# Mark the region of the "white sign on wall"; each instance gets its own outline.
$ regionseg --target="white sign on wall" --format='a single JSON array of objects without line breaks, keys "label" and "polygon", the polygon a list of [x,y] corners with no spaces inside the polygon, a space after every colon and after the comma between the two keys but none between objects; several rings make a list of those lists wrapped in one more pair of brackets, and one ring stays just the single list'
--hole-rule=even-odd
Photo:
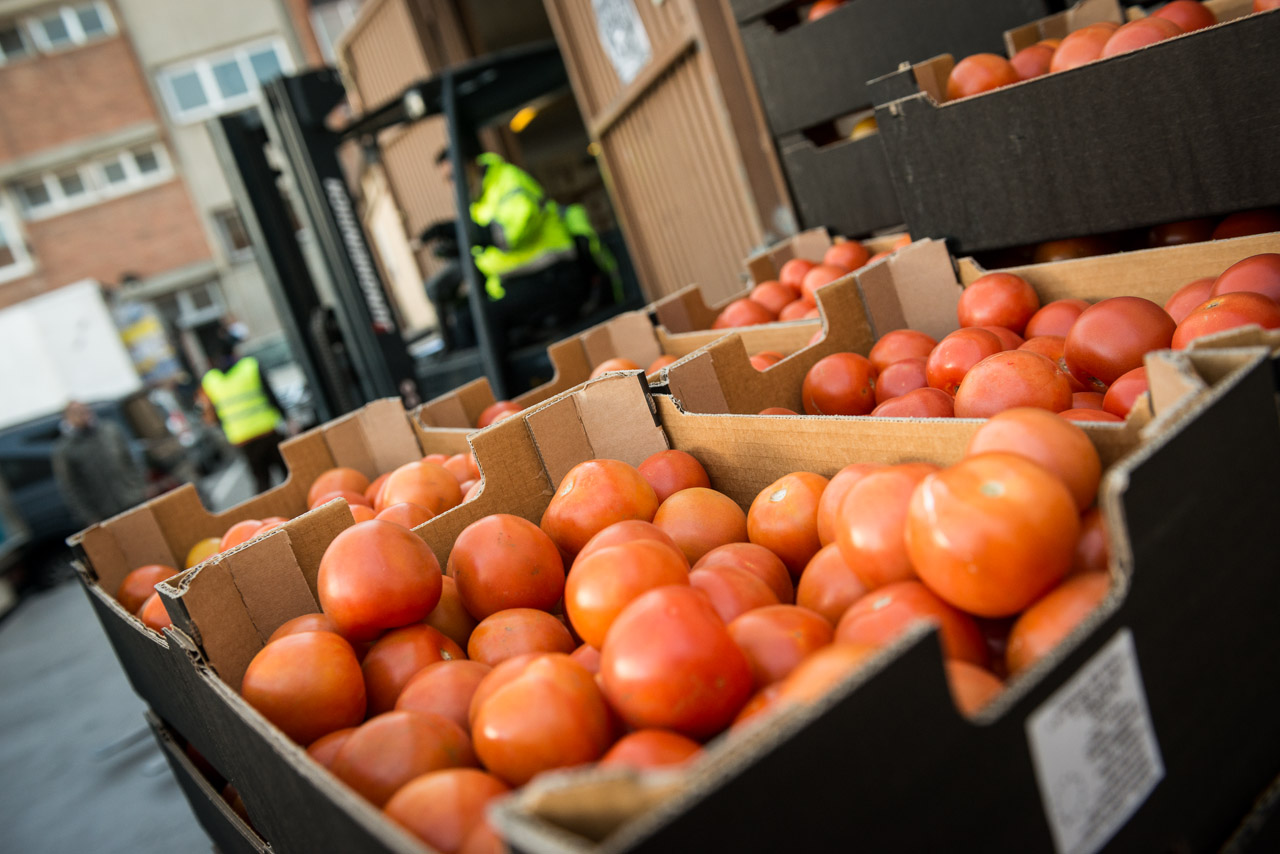
[{"label": "white sign on wall", "polygon": [[599,40],[623,85],[630,84],[653,56],[648,37],[633,0],[592,0],[592,7],[595,15]]}]

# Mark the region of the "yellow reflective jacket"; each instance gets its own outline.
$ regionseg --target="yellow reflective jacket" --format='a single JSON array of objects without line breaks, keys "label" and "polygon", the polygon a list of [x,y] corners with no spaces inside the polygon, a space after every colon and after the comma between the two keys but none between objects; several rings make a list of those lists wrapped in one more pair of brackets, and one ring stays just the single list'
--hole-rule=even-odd
[{"label": "yellow reflective jacket", "polygon": [[216,369],[209,370],[202,379],[201,386],[215,410],[229,443],[238,445],[275,430],[283,416],[268,400],[257,360],[250,357],[240,358],[227,372]]}]

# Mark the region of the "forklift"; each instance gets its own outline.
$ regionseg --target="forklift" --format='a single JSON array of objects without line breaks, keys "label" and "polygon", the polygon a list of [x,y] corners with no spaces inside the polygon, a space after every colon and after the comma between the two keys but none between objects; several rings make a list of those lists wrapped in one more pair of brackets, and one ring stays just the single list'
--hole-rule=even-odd
[{"label": "forklift", "polygon": [[[333,129],[328,121],[347,96],[335,69],[323,69],[280,78],[265,85],[260,107],[216,119],[213,136],[293,353],[310,387],[317,416],[323,422],[379,398],[400,396],[408,408],[486,375],[497,399],[513,397],[552,374],[545,346],[645,303],[622,241],[616,231],[600,235],[617,262],[619,285],[602,288],[584,260],[585,247],[579,245],[574,257],[542,270],[502,278],[507,297],[492,301],[472,260],[472,246],[484,245],[486,236],[469,215],[472,193],[467,166],[481,153],[480,130],[506,122],[525,105],[567,90],[567,75],[557,47],[552,41],[497,52],[440,72],[405,89],[398,97]],[[471,333],[452,337],[475,345],[447,350],[438,339],[407,345],[374,261],[339,160],[339,147],[356,142],[366,158],[378,158],[378,133],[434,116],[445,117],[457,212],[453,229],[465,306],[455,319]],[[299,226],[309,229],[318,243],[319,269],[307,260],[297,238]],[[291,209],[284,188],[287,184],[298,205]]]}]

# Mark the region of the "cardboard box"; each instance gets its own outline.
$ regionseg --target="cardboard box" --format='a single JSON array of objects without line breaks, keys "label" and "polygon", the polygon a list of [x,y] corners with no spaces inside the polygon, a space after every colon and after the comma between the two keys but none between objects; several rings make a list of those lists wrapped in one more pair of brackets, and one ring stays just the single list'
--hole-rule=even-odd
[{"label": "cardboard box", "polygon": [[[1064,808],[1062,786],[1073,782],[1061,756],[1082,758],[1086,748],[1044,722],[1044,714],[1066,715],[1105,757],[1082,763],[1080,780],[1090,787],[1114,772],[1122,782],[1104,793],[1084,788],[1083,826],[1064,820],[1060,850],[1210,850],[1224,841],[1280,766],[1280,732],[1272,725],[1280,699],[1280,637],[1270,630],[1280,590],[1267,530],[1280,510],[1280,441],[1265,350],[1180,354],[1167,351],[1150,357],[1160,414],[1144,431],[1146,442],[1117,461],[1104,479],[1101,504],[1113,534],[1113,593],[1069,639],[972,722],[955,712],[944,678],[940,648],[928,632],[905,639],[817,706],[713,744],[706,759],[683,776],[647,777],[586,771],[549,777],[496,808],[496,820],[517,852],[637,852],[683,850],[829,850],[852,842],[868,850],[1052,851],[1055,842],[1043,801]],[[927,424],[910,421],[677,415],[673,401],[657,399],[658,410],[671,444],[700,456],[716,484],[743,503],[776,474],[804,468],[829,475],[848,460],[957,460],[976,421]],[[1105,826],[1108,805],[1117,831],[1077,845],[1081,828]],[[1037,766],[1033,751],[1063,741],[1064,753]],[[1210,385],[1167,408],[1165,391]],[[1130,425],[1098,426],[1089,435],[1119,437]],[[1099,708],[1097,719],[1078,713],[1085,695]]]},{"label": "cardboard box", "polygon": [[777,136],[802,130],[873,105],[867,82],[891,71],[904,62],[919,62],[948,50],[959,56],[1002,50],[1002,32],[1043,16],[1051,9],[1044,0],[950,0],[944,4],[931,0],[859,0],[845,4],[814,22],[803,21],[780,31],[771,20],[757,20],[741,26],[741,37],[772,135]]},{"label": "cardboard box", "polygon": [[801,226],[827,226],[843,234],[855,236],[898,225],[903,221],[890,175],[885,153],[877,133],[859,140],[843,139],[819,146],[801,134],[779,141],[781,162],[788,179]]},{"label": "cardboard box", "polygon": [[273,849],[236,813],[221,796],[222,785],[208,779],[186,754],[182,737],[166,725],[151,712],[145,712],[146,720],[175,778],[187,799],[198,821],[220,854],[265,854]]},{"label": "cardboard box", "polygon": [[[1280,115],[1280,63],[1275,62],[1274,45],[1280,41],[1280,15],[1260,12],[1060,73],[1048,75],[969,98],[943,104],[943,92],[954,60],[947,54],[888,75],[872,83],[879,127],[904,220],[912,235],[947,238],[961,254],[1024,245],[1052,239],[1121,230],[1280,204],[1280,161],[1269,155],[1275,136],[1274,116]],[[1232,0],[1220,7],[1220,18],[1248,12],[1249,0]]]},{"label": "cardboard box", "polygon": [[[372,477],[432,452],[457,453],[469,450],[465,438],[420,433],[398,399],[383,399],[287,441],[280,447],[288,472],[283,484],[221,513],[211,513],[202,504],[194,487],[188,484],[70,537],[78,576],[135,692],[165,720],[193,739],[195,730],[187,725],[189,710],[173,689],[174,663],[165,640],[150,630],[118,603],[113,595],[126,575],[137,567],[153,563],[183,568],[188,550],[203,538],[222,535],[231,525],[242,520],[276,515],[293,518],[306,510],[306,494],[314,478],[326,469],[341,465],[355,468]],[[350,517],[343,502],[340,511]]]}]

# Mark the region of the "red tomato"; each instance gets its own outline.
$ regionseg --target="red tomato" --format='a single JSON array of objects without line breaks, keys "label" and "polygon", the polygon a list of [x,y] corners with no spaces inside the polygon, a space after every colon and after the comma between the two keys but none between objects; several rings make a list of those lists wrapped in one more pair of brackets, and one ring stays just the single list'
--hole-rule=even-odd
[{"label": "red tomato", "polygon": [[875,407],[874,386],[874,369],[869,361],[861,355],[850,353],[835,353],[821,359],[812,366],[805,377],[802,386],[802,400],[806,414],[847,415],[865,415]]},{"label": "red tomato", "polygon": [[1101,462],[1096,448],[1082,429],[1042,409],[1020,408],[1005,411],[989,419],[971,438],[965,452],[966,457],[993,452],[1011,453],[1033,461],[1060,478],[1070,491],[1078,509],[1082,511],[1094,503],[1101,478]]},{"label": "red tomato", "polygon": [[658,768],[684,765],[702,755],[704,749],[696,742],[676,733],[658,729],[643,729],[626,735],[613,745],[598,763],[600,767]]},{"label": "red tomato", "polygon": [[485,828],[485,809],[491,801],[508,793],[508,787],[495,777],[477,769],[459,768],[437,771],[415,778],[394,794],[385,806],[385,814],[440,854],[459,854],[470,841],[471,836]]},{"label": "red tomato", "polygon": [[1128,22],[1115,31],[1104,46],[1101,56],[1105,58],[1138,49],[1182,34],[1182,29],[1170,19],[1153,16]]},{"label": "red tomato", "polygon": [[911,580],[892,583],[872,591],[847,609],[836,628],[835,640],[840,643],[861,644],[876,647],[890,644],[914,625],[922,621],[931,621],[937,624],[944,653],[947,657],[985,666],[988,655],[986,642],[976,624],[971,617],[948,604],[918,581]]},{"label": "red tomato", "polygon": [[777,597],[764,581],[746,570],[731,565],[715,565],[710,567],[692,571],[689,576],[689,584],[704,594],[719,617],[727,624],[748,611],[780,603]]},{"label": "red tomato", "polygon": [[177,570],[169,566],[157,564],[151,564],[133,570],[126,575],[116,593],[116,599],[124,609],[131,614],[136,614],[143,605],[155,592],[155,585],[172,577],[177,574]]},{"label": "red tomato", "polygon": [[834,244],[825,251],[823,259],[823,264],[842,268],[848,271],[854,271],[867,264],[872,254],[857,240],[847,240]]},{"label": "red tomato", "polygon": [[1032,79],[1048,73],[1054,52],[1054,48],[1042,43],[1038,43],[1019,50],[1009,61],[1014,68],[1020,80]]},{"label": "red tomato", "polygon": [[1171,317],[1157,304],[1139,297],[1114,297],[1095,304],[1082,313],[1067,335],[1064,350],[1064,361],[1071,374],[1090,390],[1102,391],[1124,373],[1142,365],[1144,355],[1150,351],[1169,347],[1176,325]]},{"label": "red tomato", "polygon": [[655,491],[636,469],[624,462],[603,459],[586,461],[577,465],[565,475],[542,517],[541,526],[567,558],[572,558],[595,534],[614,523],[628,519],[653,520],[659,504]]},{"label": "red tomato", "polygon": [[938,470],[937,466],[930,463],[907,463],[887,467],[868,474],[854,484],[840,505],[837,521],[836,540],[841,556],[869,590],[894,582],[913,579],[915,574],[906,551],[904,531],[907,508],[914,490],[926,476]]},{"label": "red tomato", "polygon": [[469,711],[472,698],[480,683],[493,668],[481,662],[460,659],[438,661],[421,669],[404,685],[395,704],[395,709],[437,714],[456,722],[465,732],[470,730]]},{"label": "red tomato", "polygon": [[1006,327],[996,326],[983,326],[979,327],[991,332],[999,338],[1005,350],[1015,350],[1020,348],[1026,341],[1021,336]]},{"label": "red tomato", "polygon": [[598,649],[603,645],[609,627],[630,602],[649,590],[668,585],[686,585],[690,584],[688,563],[683,554],[674,548],[653,540],[636,540],[597,550],[576,562],[570,571],[564,594],[566,613],[574,628],[583,641]]},{"label": "red tomato", "polygon": [[1073,392],[1082,392],[1086,390],[1066,369],[1063,358],[1065,338],[1058,336],[1036,336],[1025,341],[1018,349],[1038,353],[1044,356],[1054,363],[1066,379]]},{"label": "red tomato", "polygon": [[914,493],[908,512],[906,531],[907,549],[919,578],[945,601],[974,615],[990,617],[1009,616],[1023,609],[1059,581],[1070,567],[1080,528],[1076,500],[1063,482],[1038,464],[1008,453],[986,453],[965,459],[952,467],[926,477]]},{"label": "red tomato", "polygon": [[845,562],[835,542],[822,548],[812,559],[802,575],[797,589],[796,604],[819,614],[831,624],[835,625],[849,606],[866,594],[867,589],[853,569]]},{"label": "red tomato", "polygon": [[689,453],[678,450],[665,450],[653,454],[641,463],[637,469],[643,478],[651,485],[660,503],[673,494],[683,489],[698,487],[710,488],[709,475],[699,461]]},{"label": "red tomato", "polygon": [[875,394],[877,406],[891,399],[915,390],[928,387],[926,367],[928,360],[924,357],[911,357],[895,362],[881,370],[875,384]]},{"label": "red tomato", "polygon": [[1058,412],[1058,416],[1067,420],[1081,422],[1122,422],[1123,419],[1100,409],[1086,408],[1076,408]]},{"label": "red tomato", "polygon": [[832,642],[833,636],[832,626],[825,618],[803,607],[781,604],[756,609],[738,616],[727,627],[730,635],[748,659],[758,689],[782,680],[802,661],[814,652]]},{"label": "red tomato", "polygon": [[684,554],[690,565],[695,563],[710,550],[728,543],[748,541],[747,516],[732,499],[714,490],[696,487],[679,491],[664,501],[653,518],[653,523],[671,537]]},{"label": "red tomato", "polygon": [[1089,409],[1103,411],[1104,394],[1096,392],[1075,392],[1072,396],[1072,409]]},{"label": "red tomato", "polygon": [[793,577],[798,578],[804,567],[821,546],[817,532],[817,509],[822,494],[828,484],[827,478],[811,472],[795,472],[779,479],[762,490],[752,502],[747,515],[748,537],[751,542],[765,547],[782,559]]},{"label": "red tomato", "polygon": [[1037,245],[1033,252],[1032,261],[1036,264],[1044,264],[1106,254],[1115,251],[1115,244],[1110,240],[1099,235],[1047,241]]},{"label": "red tomato", "polygon": [[333,492],[355,492],[364,493],[370,486],[369,479],[361,472],[355,469],[347,467],[335,467],[322,472],[312,483],[307,494],[307,506],[314,507],[321,496]]},{"label": "red tomato", "polygon": [[158,592],[154,592],[140,607],[136,614],[145,626],[158,634],[163,634],[163,629],[172,625],[172,621]]},{"label": "red tomato", "polygon": [[1169,19],[1183,32],[1191,32],[1206,27],[1217,24],[1216,15],[1202,3],[1195,0],[1173,0],[1153,13],[1152,17]]},{"label": "red tomato", "polygon": [[1110,577],[1102,572],[1088,572],[1068,579],[1025,611],[1014,625],[1010,633],[1006,655],[1008,670],[1012,676],[1025,671],[1050,652],[1090,614],[1105,597],[1110,588]]},{"label": "red tomato", "polygon": [[441,597],[437,605],[422,622],[436,629],[459,645],[460,648],[465,649],[477,622],[466,610],[458,593],[455,579],[445,576],[442,580]]},{"label": "red tomato", "polygon": [[1216,279],[1211,277],[1196,279],[1178,289],[1163,306],[1165,310],[1177,324],[1181,323],[1189,313],[1209,299]]},{"label": "red tomato", "polygon": [[961,327],[991,326],[1004,327],[1020,335],[1041,306],[1039,298],[1034,289],[1022,278],[1013,274],[996,272],[984,275],[963,289],[957,308],[958,321]]},{"label": "red tomato", "polygon": [[602,650],[600,678],[612,706],[630,726],[638,728],[666,728],[696,739],[708,738],[726,727],[751,695],[752,676],[749,664],[728,633],[727,627],[701,592],[687,587],[666,587],[650,591],[628,605],[611,627]]},{"label": "red tomato", "polygon": [[1016,69],[1007,59],[991,53],[981,53],[966,57],[954,66],[948,79],[946,92],[947,100],[956,100],[996,89],[1017,82],[1021,79]]},{"label": "red tomato", "polygon": [[1196,339],[1222,331],[1252,324],[1268,329],[1280,328],[1280,305],[1260,294],[1247,291],[1240,291],[1214,296],[1190,312],[1178,326],[1172,338],[1171,346],[1175,349],[1183,349]]},{"label": "red tomato", "polygon": [[1119,28],[1118,24],[1111,22],[1102,22],[1084,27],[1069,34],[1063,40],[1055,52],[1050,68],[1050,73],[1056,73],[1074,68],[1099,59],[1105,45],[1115,31]]},{"label": "red tomato", "polygon": [[[789,321],[803,319],[808,313],[812,306],[807,302],[802,299],[797,299],[792,302],[787,304],[779,313],[777,319],[780,321]],[[821,330],[819,330],[819,338],[821,335]]]},{"label": "red tomato", "polygon": [[835,542],[837,521],[841,502],[852,486],[869,473],[883,467],[877,463],[853,463],[845,467],[832,477],[820,499],[817,516],[817,528],[820,544],[825,545]]},{"label": "red tomato", "polygon": [[755,576],[765,584],[782,604],[792,604],[795,599],[795,588],[789,571],[780,558],[768,549],[753,543],[730,543],[711,550],[698,560],[693,569],[706,569],[718,566],[728,566],[743,570]]},{"label": "red tomato", "polygon": [[674,363],[678,360],[677,357],[669,355],[662,355],[656,359],[646,368],[645,372],[647,376],[652,376],[659,373],[663,369]]},{"label": "red tomato", "polygon": [[360,724],[366,712],[365,685],[360,665],[350,644],[338,635],[330,632],[314,631],[286,636],[265,645],[251,660],[242,679],[241,694],[248,703],[297,743],[306,745],[331,732]]},{"label": "red tomato", "polygon": [[1070,408],[1072,391],[1067,379],[1054,363],[1040,354],[1023,350],[1011,350],[987,357],[968,371],[956,393],[954,408],[956,417],[988,417],[1015,407],[1035,407],[1055,412]]},{"label": "red tomato", "polygon": [[589,375],[588,379],[594,379],[612,372],[627,372],[640,370],[640,365],[632,360],[624,358],[611,358],[605,360],[595,367]]},{"label": "red tomato", "polygon": [[596,551],[639,540],[650,540],[668,547],[678,555],[684,557],[680,548],[670,536],[652,523],[639,520],[625,520],[611,525],[592,537],[574,559],[574,566]]},{"label": "red tomato", "polygon": [[868,358],[877,372],[881,372],[890,365],[901,360],[916,357],[927,358],[937,343],[935,339],[924,333],[908,329],[901,329],[888,332],[879,338],[868,354]]},{"label": "red tomato", "polygon": [[512,401],[497,401],[483,409],[476,423],[477,428],[482,429],[496,422],[522,411],[522,407]]},{"label": "red tomato", "polygon": [[375,642],[361,662],[367,691],[369,713],[379,714],[395,707],[397,699],[407,682],[422,669],[437,662],[464,659],[464,651],[449,638],[430,626],[419,624],[391,631]]},{"label": "red tomato", "polygon": [[762,415],[781,415],[794,416],[799,415],[795,411],[782,407],[769,407],[762,410],[757,414]]},{"label": "red tomato", "polygon": [[783,284],[792,288],[798,298],[800,294],[803,280],[806,274],[817,265],[805,259],[794,258],[784,263],[779,272],[778,280]]},{"label": "red tomato", "polygon": [[437,515],[460,504],[462,500],[462,492],[456,478],[444,466],[423,460],[406,464],[394,470],[383,486],[380,497],[384,507],[404,502],[414,503],[424,507]]},{"label": "red tomato", "polygon": [[956,393],[966,373],[980,361],[1003,350],[1003,345],[994,334],[984,329],[964,328],[948,335],[933,349],[927,361],[926,371],[930,386],[952,395]]},{"label": "red tomato", "polygon": [[[1266,208],[1239,212],[1230,215],[1223,219],[1213,231],[1212,239],[1218,240],[1280,231],[1280,211]],[[1259,0],[1255,0],[1255,7],[1260,5]],[[1254,11],[1263,11],[1256,7]],[[1269,4],[1271,0],[1264,0]]]},{"label": "red tomato", "polygon": [[808,21],[813,22],[833,12],[849,1],[847,0],[817,0],[810,8],[808,14]]},{"label": "red tomato", "polygon": [[872,411],[871,415],[878,417],[919,418],[944,417],[954,417],[954,402],[952,397],[945,392],[935,388],[921,388],[886,401],[878,406]]},{"label": "red tomato", "polygon": [[1210,240],[1217,220],[1206,218],[1185,220],[1154,226],[1149,230],[1147,237],[1147,245],[1152,248],[1201,242]]},{"label": "red tomato", "polygon": [[357,641],[370,640],[385,630],[421,621],[434,609],[441,596],[441,571],[436,557],[420,537],[400,526],[377,519],[354,524],[336,536],[321,557],[316,583],[320,605],[344,637]]},{"label": "red tomato", "polygon": [[760,303],[746,298],[733,301],[726,306],[715,319],[712,325],[713,330],[743,327],[772,322],[777,317],[770,310]]},{"label": "red tomato", "polygon": [[781,310],[795,299],[794,292],[788,287],[776,281],[766,281],[757,285],[750,291],[748,298],[761,304],[772,315],[776,317]]},{"label": "red tomato", "polygon": [[525,608],[517,608],[497,612],[483,619],[472,632],[467,651],[468,658],[494,666],[509,658],[528,653],[570,653],[577,645],[565,625],[555,617],[543,611]]},{"label": "red tomato", "polygon": [[1136,402],[1139,396],[1148,391],[1148,381],[1145,367],[1141,367],[1131,370],[1120,377],[1108,388],[1103,401],[1103,410],[1121,418],[1126,418]]},{"label": "red tomato", "polygon": [[600,659],[600,654],[598,649],[589,645],[584,643],[576,649],[570,654],[570,658],[594,675],[599,673]]},{"label": "red tomato", "polygon": [[850,270],[828,264],[821,264],[814,267],[805,275],[801,285],[801,298],[811,306],[816,305],[816,292],[830,283],[849,275]]},{"label": "red tomato", "polygon": [[775,708],[791,705],[808,705],[821,698],[846,681],[876,656],[878,647],[837,641],[817,651],[806,659],[782,682],[776,696],[770,705]]},{"label": "red tomato", "polygon": [[1215,296],[1236,292],[1254,292],[1265,296],[1275,302],[1280,303],[1280,253],[1263,253],[1246,258],[1231,266],[1217,278],[1210,295]]},{"label": "red tomato", "polygon": [[224,534],[219,544],[219,551],[224,552],[234,548],[250,540],[262,526],[262,521],[258,519],[247,519],[233,524]]},{"label": "red tomato", "polygon": [[372,718],[354,731],[337,752],[330,767],[332,773],[376,806],[381,807],[405,784],[424,774],[449,768],[474,766],[476,761],[469,737],[455,722],[437,714],[408,711],[391,711]]},{"label": "red tomato", "polygon": [[1091,304],[1082,299],[1063,299],[1052,301],[1043,305],[1030,319],[1023,334],[1029,339],[1039,336],[1059,336],[1065,338],[1071,327],[1082,312]]},{"label": "red tomato", "polygon": [[357,727],[353,726],[332,732],[312,742],[307,748],[307,754],[318,763],[327,769],[331,768],[334,759],[341,748],[355,731]]},{"label": "red tomato", "polygon": [[966,716],[972,717],[994,699],[1003,689],[1003,683],[990,671],[963,661],[949,660],[945,663],[948,683],[957,709]]},{"label": "red tomato", "polygon": [[1110,560],[1109,542],[1105,521],[1098,507],[1093,507],[1081,516],[1081,534],[1077,544],[1072,570],[1072,574],[1080,574],[1086,572],[1108,572]]},{"label": "red tomato", "polygon": [[474,618],[483,619],[496,612],[512,608],[532,608],[549,611],[564,594],[565,574],[563,561],[555,543],[537,526],[523,518],[508,514],[493,514],[470,524],[458,536],[448,557],[447,572],[456,582],[463,605]]}]

